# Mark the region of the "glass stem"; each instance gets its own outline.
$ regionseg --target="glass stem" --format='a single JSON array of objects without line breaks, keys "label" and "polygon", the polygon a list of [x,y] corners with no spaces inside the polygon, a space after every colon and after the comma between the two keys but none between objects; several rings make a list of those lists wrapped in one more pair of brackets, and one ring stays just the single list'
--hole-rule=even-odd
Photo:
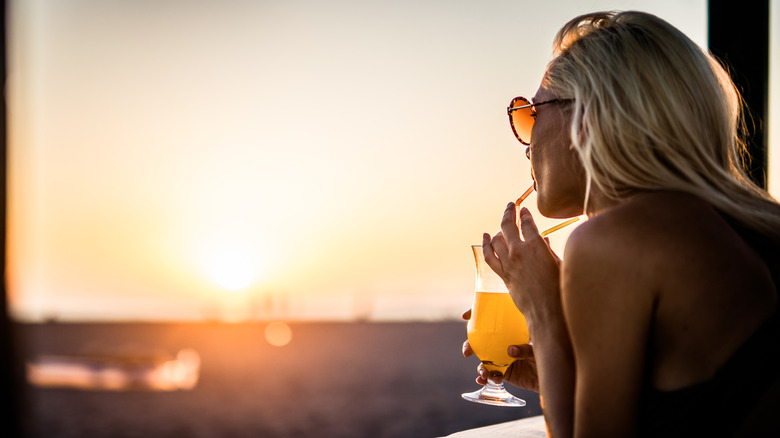
[{"label": "glass stem", "polygon": [[506,392],[503,383],[503,376],[499,379],[494,381],[492,377],[488,378],[487,382],[482,391],[483,397],[497,399],[502,399],[506,398],[508,394]]}]

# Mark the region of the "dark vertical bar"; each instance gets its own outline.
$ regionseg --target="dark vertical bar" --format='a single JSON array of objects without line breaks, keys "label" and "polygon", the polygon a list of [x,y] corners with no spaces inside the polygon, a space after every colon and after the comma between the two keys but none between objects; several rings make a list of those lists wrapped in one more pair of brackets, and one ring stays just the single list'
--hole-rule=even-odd
[{"label": "dark vertical bar", "polygon": [[709,28],[708,43],[711,52],[728,66],[732,79],[740,89],[753,119],[754,129],[748,134],[748,149],[751,159],[746,169],[751,177],[760,187],[767,188],[767,135],[769,55],[769,0],[754,0],[738,2],[731,0],[709,0],[708,23]]},{"label": "dark vertical bar", "polygon": [[[18,359],[14,343],[13,327],[8,314],[7,295],[5,278],[6,256],[6,193],[7,185],[6,181],[7,169],[7,131],[6,102],[4,94],[0,94],[0,266],[0,358],[0,399],[0,417],[0,436],[12,438],[21,436],[20,422],[21,406],[21,385],[19,378]],[[0,79],[4,91],[6,80],[6,42],[6,12],[7,2],[3,0],[0,6],[0,22],[2,26],[0,33]]]}]

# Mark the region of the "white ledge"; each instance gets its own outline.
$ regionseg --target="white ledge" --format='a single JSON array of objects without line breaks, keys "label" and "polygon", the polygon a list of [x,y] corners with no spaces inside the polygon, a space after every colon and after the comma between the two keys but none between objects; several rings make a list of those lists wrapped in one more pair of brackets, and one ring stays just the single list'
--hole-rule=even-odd
[{"label": "white ledge", "polygon": [[518,420],[457,432],[447,436],[446,438],[480,438],[484,437],[497,438],[547,438],[547,434],[543,416],[541,415]]}]

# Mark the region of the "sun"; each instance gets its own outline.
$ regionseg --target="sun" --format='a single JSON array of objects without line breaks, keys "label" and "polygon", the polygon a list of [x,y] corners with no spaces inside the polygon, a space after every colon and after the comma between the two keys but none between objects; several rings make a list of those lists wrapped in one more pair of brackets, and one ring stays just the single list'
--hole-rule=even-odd
[{"label": "sun", "polygon": [[246,290],[256,281],[261,267],[261,263],[257,256],[248,251],[237,248],[223,248],[214,251],[209,255],[208,272],[211,280],[218,286],[224,290],[230,292],[237,292]]}]

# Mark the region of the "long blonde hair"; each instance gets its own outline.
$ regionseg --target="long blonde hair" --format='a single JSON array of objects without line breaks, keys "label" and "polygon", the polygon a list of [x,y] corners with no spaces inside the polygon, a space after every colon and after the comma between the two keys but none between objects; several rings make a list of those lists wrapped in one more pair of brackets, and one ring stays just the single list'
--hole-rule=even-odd
[{"label": "long blonde hair", "polygon": [[740,94],[720,63],[669,23],[651,14],[628,11],[591,13],[574,18],[559,31],[554,42],[554,57],[548,66],[543,85],[561,98],[573,98],[571,133],[572,141],[582,161],[587,176],[586,205],[593,184],[609,197],[620,198],[641,191],[672,190],[696,195],[745,226],[780,241],[780,205],[748,178],[743,168],[746,151],[741,135],[744,131],[743,104]]}]

